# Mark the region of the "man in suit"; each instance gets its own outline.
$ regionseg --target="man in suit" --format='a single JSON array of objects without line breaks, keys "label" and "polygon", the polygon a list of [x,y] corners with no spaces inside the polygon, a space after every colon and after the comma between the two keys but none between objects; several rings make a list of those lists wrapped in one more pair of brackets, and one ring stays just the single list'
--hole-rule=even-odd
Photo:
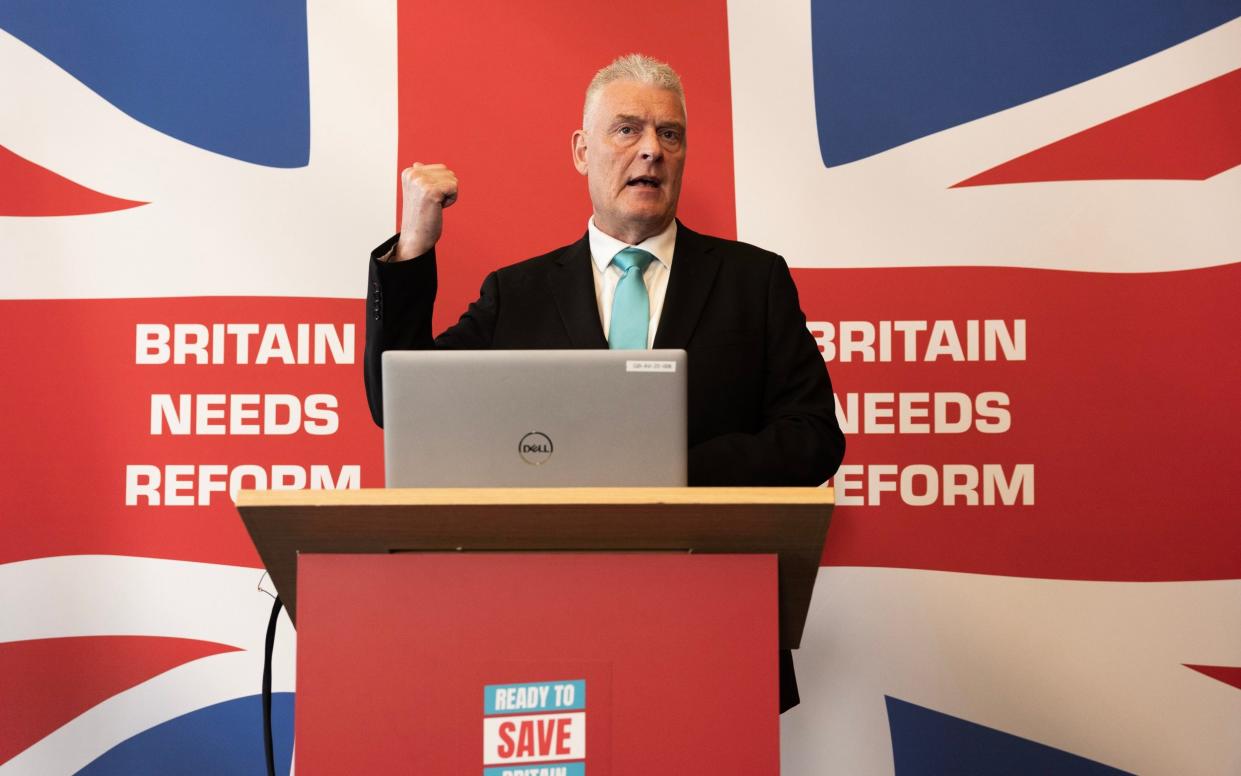
[{"label": "man in suit", "polygon": [[[402,231],[371,252],[365,361],[367,394],[374,419],[382,426],[381,357],[384,350],[420,348],[680,348],[688,351],[690,485],[819,485],[835,472],[843,458],[844,440],[836,420],[832,390],[824,362],[807,328],[787,265],[781,257],[753,246],[695,233],[675,219],[686,152],[686,115],[680,78],[667,65],[637,54],[620,58],[600,71],[587,89],[582,128],[572,134],[573,164],[586,179],[593,210],[586,234],[576,242],[491,273],[459,322],[435,338],[430,331],[437,276],[435,245],[443,229],[443,211],[457,200],[457,178],[444,164],[416,164],[402,172]],[[781,655],[781,711],[798,703],[790,655]]]}]

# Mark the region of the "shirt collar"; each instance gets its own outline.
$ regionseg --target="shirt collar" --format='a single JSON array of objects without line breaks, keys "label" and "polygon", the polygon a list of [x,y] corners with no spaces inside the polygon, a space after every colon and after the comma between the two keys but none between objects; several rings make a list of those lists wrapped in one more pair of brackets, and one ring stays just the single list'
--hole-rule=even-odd
[{"label": "shirt collar", "polygon": [[[590,250],[592,259],[600,272],[605,271],[616,253],[630,245],[602,232],[596,225],[592,216],[588,222],[588,233]],[[670,270],[675,247],[677,223],[674,218],[665,230],[648,238],[635,246],[652,254],[666,269]]]}]

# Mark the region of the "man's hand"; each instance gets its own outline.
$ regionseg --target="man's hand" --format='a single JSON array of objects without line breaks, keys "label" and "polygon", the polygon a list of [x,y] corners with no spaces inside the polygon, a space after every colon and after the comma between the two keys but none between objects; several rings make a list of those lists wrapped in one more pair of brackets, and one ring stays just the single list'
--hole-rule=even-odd
[{"label": "man's hand", "polygon": [[443,164],[423,164],[416,162],[401,172],[403,202],[402,207],[401,233],[391,260],[402,261],[415,258],[427,252],[436,244],[442,232],[442,211],[457,200],[458,183],[455,174]]}]

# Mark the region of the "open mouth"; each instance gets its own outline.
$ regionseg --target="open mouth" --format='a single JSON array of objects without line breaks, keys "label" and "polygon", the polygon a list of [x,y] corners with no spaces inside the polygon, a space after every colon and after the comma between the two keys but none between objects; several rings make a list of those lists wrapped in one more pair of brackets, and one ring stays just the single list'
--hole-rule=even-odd
[{"label": "open mouth", "polygon": [[631,179],[625,184],[630,187],[636,187],[659,188],[661,184],[660,179],[650,176],[640,176]]}]

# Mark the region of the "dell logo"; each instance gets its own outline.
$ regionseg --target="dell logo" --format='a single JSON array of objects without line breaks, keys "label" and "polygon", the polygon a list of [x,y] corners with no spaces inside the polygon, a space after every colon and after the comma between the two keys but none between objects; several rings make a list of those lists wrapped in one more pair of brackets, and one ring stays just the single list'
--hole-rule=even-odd
[{"label": "dell logo", "polygon": [[532,465],[540,465],[546,462],[551,457],[553,450],[552,442],[548,436],[540,432],[534,431],[524,435],[519,442],[518,449],[520,455],[525,462]]}]

